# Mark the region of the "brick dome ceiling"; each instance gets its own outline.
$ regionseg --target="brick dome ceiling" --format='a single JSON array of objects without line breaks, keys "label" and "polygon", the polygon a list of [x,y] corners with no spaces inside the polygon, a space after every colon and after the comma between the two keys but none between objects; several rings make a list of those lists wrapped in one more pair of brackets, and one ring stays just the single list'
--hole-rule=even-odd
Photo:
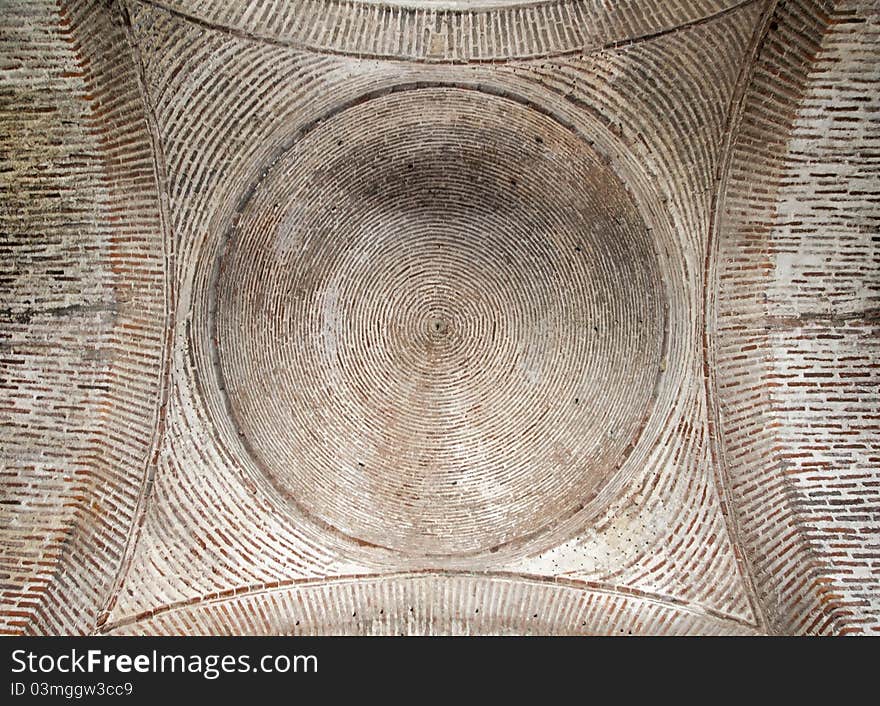
[{"label": "brick dome ceiling", "polygon": [[10,0],[0,13],[3,269],[0,279],[0,447],[3,463],[0,625],[6,633],[207,634],[843,634],[880,631],[880,396],[878,392],[878,110],[880,10],[876,2],[793,0],[543,0],[317,0],[313,2],[188,0]]},{"label": "brick dome ceiling", "polygon": [[577,135],[526,105],[471,89],[442,86],[404,90],[346,108],[300,138],[268,169],[242,210],[219,261],[214,319],[220,386],[250,455],[289,500],[329,528],[397,554],[464,556],[531,540],[583,508],[624,465],[650,413],[664,347],[663,277],[647,229],[625,187]]}]

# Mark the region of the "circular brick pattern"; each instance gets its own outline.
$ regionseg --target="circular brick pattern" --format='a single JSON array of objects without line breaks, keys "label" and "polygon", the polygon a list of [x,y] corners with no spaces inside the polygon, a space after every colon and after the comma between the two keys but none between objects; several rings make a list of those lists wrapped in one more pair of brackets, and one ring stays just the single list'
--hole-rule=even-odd
[{"label": "circular brick pattern", "polygon": [[435,87],[402,91],[364,101],[314,125],[268,168],[244,206],[222,256],[216,283],[215,335],[218,370],[231,415],[255,464],[300,511],[353,540],[417,556],[457,556],[484,552],[537,535],[579,511],[621,469],[650,412],[664,345],[664,286],[650,236],[627,189],[580,137],[539,111],[509,99],[460,88]]}]

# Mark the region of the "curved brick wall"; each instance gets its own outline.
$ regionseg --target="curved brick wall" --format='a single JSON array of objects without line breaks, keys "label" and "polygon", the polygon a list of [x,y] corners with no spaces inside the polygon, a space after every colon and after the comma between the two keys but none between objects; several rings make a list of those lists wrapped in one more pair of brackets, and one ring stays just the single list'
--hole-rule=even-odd
[{"label": "curved brick wall", "polygon": [[780,632],[877,631],[878,511],[878,450],[876,351],[878,174],[875,82],[879,76],[876,3],[789,3],[781,4],[768,19],[769,32],[760,45],[750,87],[746,90],[718,225],[718,274],[716,353],[719,414],[731,490],[768,621]]},{"label": "curved brick wall", "polygon": [[554,0],[491,2],[375,2],[371,0],[313,0],[292,6],[282,0],[268,0],[256,6],[244,1],[202,0],[149,0],[150,4],[205,27],[284,46],[366,58],[385,58],[434,63],[501,62],[513,59],[579,53],[633,42],[690,24],[702,22],[748,3],[741,0],[685,0],[667,5],[641,0],[608,3],[597,0]]},{"label": "curved brick wall", "polygon": [[0,439],[2,454],[2,607],[0,619],[4,632],[90,632],[113,591],[161,431],[160,406],[170,301],[166,275],[168,243],[162,220],[156,170],[157,152],[149,129],[133,53],[119,18],[90,3],[57,4],[37,1],[6,4],[0,18],[3,25],[2,120],[5,149],[2,189],[2,341]]},{"label": "curved brick wall", "polygon": [[16,0],[4,13],[2,130],[9,157],[2,181],[5,268],[0,291],[6,331],[0,363],[3,473],[2,618],[6,632],[405,634],[660,634],[849,633],[878,630],[877,261],[877,4],[698,0],[659,3],[342,1],[227,3],[199,0],[43,3]]}]

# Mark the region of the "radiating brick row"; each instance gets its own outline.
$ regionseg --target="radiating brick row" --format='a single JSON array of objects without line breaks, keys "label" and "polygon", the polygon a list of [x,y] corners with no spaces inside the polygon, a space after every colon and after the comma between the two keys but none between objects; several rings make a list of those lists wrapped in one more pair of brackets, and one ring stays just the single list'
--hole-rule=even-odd
[{"label": "radiating brick row", "polygon": [[620,44],[703,20],[743,4],[742,0],[677,0],[673,3],[654,3],[643,0],[628,0],[609,3],[598,0],[544,0],[533,3],[490,4],[466,9],[419,7],[418,3],[384,3],[354,0],[320,0],[290,4],[281,0],[263,0],[259,2],[222,2],[218,0],[144,0],[217,28],[227,28],[298,48],[371,58],[390,58],[437,63],[501,61],[595,50],[609,44]]},{"label": "radiating brick row", "polygon": [[749,627],[636,594],[624,595],[588,587],[501,577],[479,577],[455,574],[440,576],[369,577],[287,587],[269,587],[235,596],[210,599],[187,606],[175,607],[144,617],[141,621],[120,626],[113,634],[290,635],[481,635],[548,635],[750,635]]}]

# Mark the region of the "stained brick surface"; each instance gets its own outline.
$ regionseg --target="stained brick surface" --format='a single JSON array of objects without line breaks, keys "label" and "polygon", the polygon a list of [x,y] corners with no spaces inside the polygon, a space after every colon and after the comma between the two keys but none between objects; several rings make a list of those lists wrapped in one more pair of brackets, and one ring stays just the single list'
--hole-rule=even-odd
[{"label": "stained brick surface", "polygon": [[880,15],[876,2],[678,0],[674,2],[550,0],[536,3],[286,2],[11,0],[0,9],[1,252],[0,279],[0,532],[0,626],[8,633],[688,634],[852,633],[880,631],[880,398],[877,387]]}]

